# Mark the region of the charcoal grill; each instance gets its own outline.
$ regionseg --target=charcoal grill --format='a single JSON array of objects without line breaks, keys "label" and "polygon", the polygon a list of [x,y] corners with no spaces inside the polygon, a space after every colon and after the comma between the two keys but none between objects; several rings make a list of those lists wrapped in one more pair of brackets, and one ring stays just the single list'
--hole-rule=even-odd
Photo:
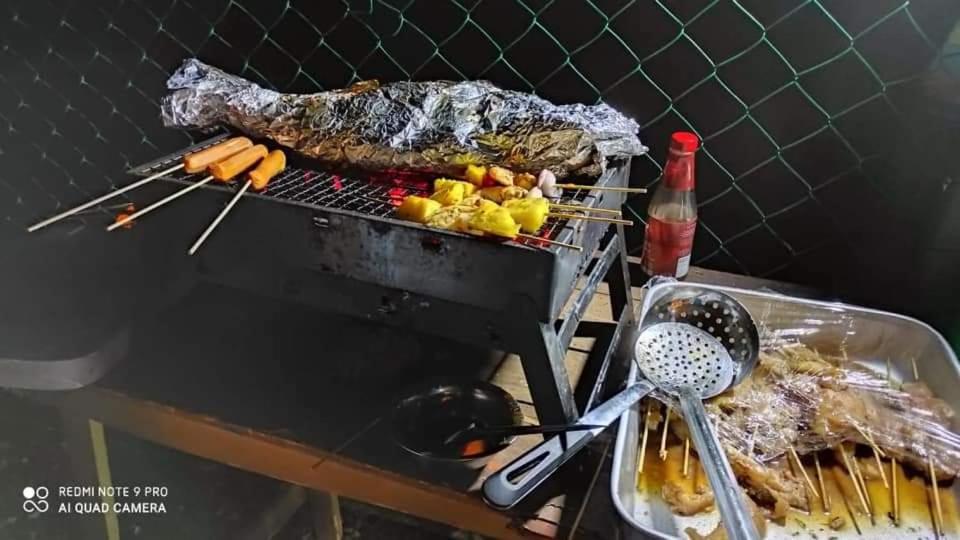
[{"label": "charcoal grill", "polygon": [[[565,352],[600,282],[606,277],[610,284],[612,315],[619,323],[595,371],[598,380],[578,399],[583,410],[594,400],[624,326],[634,321],[622,225],[550,219],[539,236],[584,247],[582,252],[533,240],[499,243],[453,232],[432,229],[393,217],[402,196],[429,192],[430,182],[400,174],[380,178],[361,174],[342,174],[294,164],[277,177],[264,191],[246,196],[198,253],[200,277],[217,283],[312,305],[326,310],[519,354],[541,422],[560,423],[577,419],[579,411],[564,363]],[[623,193],[591,191],[586,188],[567,192],[569,201],[589,207],[619,209],[623,203]],[[207,147],[229,135],[224,134],[130,170],[143,177],[172,166],[187,153]],[[213,217],[236,185],[205,185],[198,196],[210,197],[210,215],[196,216],[198,231]],[[625,186],[630,163],[619,163],[598,179],[596,185]],[[196,175],[174,175],[167,180],[180,183],[197,181]],[[577,282],[583,286],[573,295]]]}]

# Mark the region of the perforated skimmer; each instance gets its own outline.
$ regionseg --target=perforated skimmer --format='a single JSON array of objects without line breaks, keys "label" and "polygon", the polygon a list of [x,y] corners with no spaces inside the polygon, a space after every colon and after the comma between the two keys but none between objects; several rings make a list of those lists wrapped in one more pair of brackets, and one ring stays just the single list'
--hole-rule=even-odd
[{"label": "perforated skimmer", "polygon": [[638,366],[648,380],[660,389],[676,395],[684,388],[689,388],[704,399],[717,395],[729,387],[733,379],[733,363],[727,350],[712,336],[704,331],[684,323],[667,322],[654,325],[642,332],[636,343],[635,353]]},{"label": "perforated skimmer", "polygon": [[[729,464],[706,414],[702,400],[719,394],[749,375],[757,360],[759,345],[758,332],[751,316],[739,302],[725,294],[693,285],[683,285],[656,301],[644,315],[635,345],[634,358],[646,380],[640,380],[582,417],[578,423],[608,426],[626,409],[657,388],[679,398],[682,412],[713,490],[729,537],[737,540],[759,538]],[[564,433],[546,440],[492,475],[484,484],[484,496],[491,505],[503,508],[512,506],[530,492],[602,430],[598,429]]]},{"label": "perforated skimmer", "polygon": [[751,316],[741,304],[725,294],[693,286],[684,286],[657,300],[651,307],[641,323],[641,332],[635,344],[635,359],[645,378],[660,389],[677,397],[684,418],[713,491],[729,537],[735,539],[753,539],[759,536],[734,475],[707,415],[702,400],[718,395],[750,374],[757,361],[759,345],[758,331]]}]

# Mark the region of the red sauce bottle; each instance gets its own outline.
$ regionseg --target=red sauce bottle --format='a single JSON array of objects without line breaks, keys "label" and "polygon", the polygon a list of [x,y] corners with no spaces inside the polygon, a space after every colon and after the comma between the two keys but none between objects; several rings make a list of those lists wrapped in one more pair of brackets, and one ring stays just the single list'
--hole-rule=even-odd
[{"label": "red sauce bottle", "polygon": [[695,193],[695,153],[699,147],[699,140],[695,134],[688,132],[676,132],[671,137],[669,153],[661,181],[650,202],[642,257],[642,269],[650,276],[656,275],[683,278],[688,274],[697,220],[697,213]]}]

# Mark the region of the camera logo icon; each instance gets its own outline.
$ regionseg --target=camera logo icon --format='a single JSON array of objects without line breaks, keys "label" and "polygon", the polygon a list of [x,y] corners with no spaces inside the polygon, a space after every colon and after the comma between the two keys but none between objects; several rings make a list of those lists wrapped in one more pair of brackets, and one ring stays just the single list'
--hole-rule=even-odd
[{"label": "camera logo icon", "polygon": [[50,494],[48,488],[42,486],[36,487],[26,486],[22,492],[24,499],[23,506],[23,510],[28,513],[43,513],[49,510],[49,502],[46,500]]}]

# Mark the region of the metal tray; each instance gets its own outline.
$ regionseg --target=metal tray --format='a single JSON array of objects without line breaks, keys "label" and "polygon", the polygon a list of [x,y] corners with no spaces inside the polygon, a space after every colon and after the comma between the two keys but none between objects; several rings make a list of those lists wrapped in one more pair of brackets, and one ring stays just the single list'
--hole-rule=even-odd
[{"label": "metal tray", "polygon": [[[846,304],[822,302],[795,298],[777,294],[701,284],[697,285],[728,293],[743,303],[762,327],[762,333],[799,341],[825,352],[837,352],[842,344],[850,355],[864,360],[866,364],[884,373],[888,357],[893,375],[898,380],[912,380],[911,358],[915,358],[920,378],[941,398],[960,412],[960,372],[955,354],[942,336],[927,324],[906,316]],[[657,494],[642,493],[635,488],[636,463],[639,440],[639,404],[622,414],[618,429],[611,479],[611,493],[614,504],[623,519],[623,530],[625,538],[686,538],[685,529],[693,526],[703,535],[713,529],[720,519],[716,511],[690,517],[675,516]],[[884,518],[879,518],[875,527],[861,521],[862,537],[850,525],[840,531],[827,530],[819,531],[804,527],[788,519],[785,526],[768,523],[767,539],[824,538],[935,538],[930,520],[904,523],[897,529]],[[642,318],[655,300],[674,287],[683,287],[684,283],[669,282],[652,285],[646,292],[640,313]],[[949,529],[951,510],[943,509],[948,526],[947,537],[957,537],[957,533]],[[632,364],[628,377],[630,383],[638,377],[636,366]],[[960,490],[955,483],[954,495],[960,495]]]}]

